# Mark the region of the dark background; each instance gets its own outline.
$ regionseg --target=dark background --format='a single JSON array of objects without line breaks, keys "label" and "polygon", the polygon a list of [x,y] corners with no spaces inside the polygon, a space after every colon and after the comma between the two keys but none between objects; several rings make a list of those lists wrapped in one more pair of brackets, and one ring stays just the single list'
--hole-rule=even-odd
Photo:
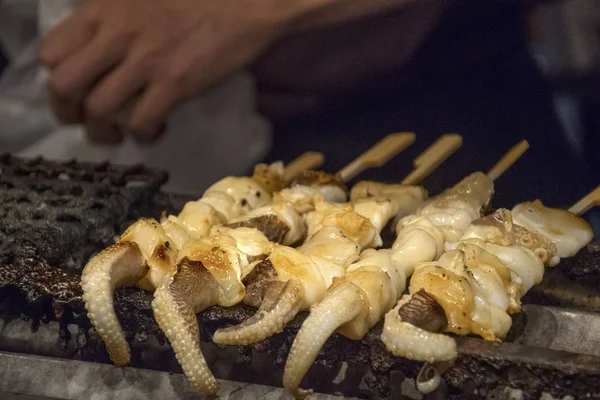
[{"label": "dark background", "polygon": [[[540,9],[529,9],[520,2],[481,2],[461,1],[447,11],[441,23],[427,39],[409,64],[387,76],[377,77],[378,83],[366,91],[340,99],[321,111],[292,120],[276,121],[274,145],[268,160],[289,160],[308,150],[320,150],[326,155],[325,170],[336,171],[388,133],[409,130],[418,134],[415,144],[385,166],[360,175],[359,179],[375,179],[392,182],[401,180],[411,169],[412,160],[443,133],[460,133],[464,139],[463,147],[422,183],[433,195],[474,171],[486,171],[511,147],[524,138],[530,142],[530,149],[520,161],[496,182],[495,206],[512,207],[515,203],[539,198],[547,205],[567,208],[598,185],[598,137],[600,106],[594,70],[582,72],[569,65],[569,59],[557,53],[560,34],[542,35],[548,24],[556,24],[556,20],[533,19]],[[540,54],[548,59],[548,54],[564,63],[554,70],[540,66]],[[566,134],[575,130],[580,147],[573,145]],[[591,221],[596,220],[595,211],[585,216]],[[576,126],[564,121],[581,121]],[[564,107],[573,103],[578,107]]]}]

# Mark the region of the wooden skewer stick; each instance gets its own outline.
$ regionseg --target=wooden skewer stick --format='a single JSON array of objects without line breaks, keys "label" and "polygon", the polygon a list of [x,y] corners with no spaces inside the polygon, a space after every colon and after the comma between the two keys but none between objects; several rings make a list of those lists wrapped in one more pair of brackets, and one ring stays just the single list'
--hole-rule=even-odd
[{"label": "wooden skewer stick", "polygon": [[427,149],[415,159],[413,163],[414,169],[401,183],[407,185],[414,185],[418,184],[446,160],[462,146],[463,140],[462,136],[457,134],[447,134],[442,136]]},{"label": "wooden skewer stick", "polygon": [[296,176],[301,172],[309,170],[316,169],[322,166],[325,158],[323,154],[319,152],[312,152],[310,151],[303,154],[285,166],[284,175],[285,182],[288,183]]},{"label": "wooden skewer stick", "polygon": [[527,140],[523,140],[509,150],[489,171],[487,175],[494,181],[496,180],[518,160],[529,148],[529,144]]},{"label": "wooden skewer stick", "polygon": [[600,186],[595,188],[595,189],[585,196],[570,208],[569,211],[574,214],[580,216],[586,212],[593,207],[600,205]]},{"label": "wooden skewer stick", "polygon": [[348,181],[367,169],[372,168],[381,167],[392,158],[411,145],[415,141],[416,135],[413,133],[403,132],[405,133],[398,133],[390,134],[380,141],[337,173],[343,181]]}]

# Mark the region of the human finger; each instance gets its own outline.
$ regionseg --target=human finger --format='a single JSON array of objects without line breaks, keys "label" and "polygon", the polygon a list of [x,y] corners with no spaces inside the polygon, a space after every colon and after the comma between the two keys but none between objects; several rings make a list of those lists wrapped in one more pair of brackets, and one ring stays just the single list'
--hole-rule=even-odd
[{"label": "human finger", "polygon": [[135,99],[144,88],[148,82],[147,74],[144,73],[142,65],[138,58],[132,57],[127,59],[108,75],[96,86],[88,97],[85,102],[85,114],[91,117],[108,119],[116,115]]},{"label": "human finger", "polygon": [[127,126],[132,133],[142,139],[149,140],[153,139],[160,135],[164,129],[166,119],[176,103],[180,99],[181,95],[178,91],[164,84],[154,84],[148,88],[134,109],[128,121]]},{"label": "human finger", "polygon": [[90,118],[86,120],[85,127],[87,136],[90,141],[97,144],[103,144],[107,145],[120,143],[124,139],[123,134],[115,123],[105,120]]},{"label": "human finger", "polygon": [[127,42],[112,32],[102,32],[78,51],[71,55],[52,72],[50,79],[51,89],[62,98],[68,99],[73,102],[82,101],[85,97],[88,91],[122,59],[127,49]]},{"label": "human finger", "polygon": [[50,105],[53,112],[60,122],[66,124],[76,124],[82,122],[83,114],[82,102],[74,102],[68,99],[62,97],[50,88]]},{"label": "human finger", "polygon": [[52,69],[67,57],[80,49],[94,37],[98,27],[98,20],[94,15],[93,10],[90,6],[86,4],[47,33],[43,39],[39,54],[40,62],[47,67]]}]

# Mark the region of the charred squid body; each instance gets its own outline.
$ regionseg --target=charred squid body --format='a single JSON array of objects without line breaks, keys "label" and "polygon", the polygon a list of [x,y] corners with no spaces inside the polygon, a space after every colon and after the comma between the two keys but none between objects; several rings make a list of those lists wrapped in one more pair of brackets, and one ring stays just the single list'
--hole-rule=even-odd
[{"label": "charred squid body", "polygon": [[307,203],[306,198],[319,194],[329,202],[340,203],[347,201],[348,195],[348,189],[344,182],[339,176],[319,171],[308,170],[302,172],[291,182],[290,186],[292,190],[299,188],[301,189],[292,194],[289,189],[285,189],[280,192],[295,206],[301,209],[302,214],[311,210],[306,209]]},{"label": "charred squid body", "polygon": [[223,230],[218,234],[188,242],[178,253],[177,269],[166,276],[156,291],[152,305],[156,320],[168,339],[183,370],[194,387],[202,393],[215,394],[220,387],[207,365],[200,348],[200,335],[196,314],[213,305],[229,307],[238,303],[244,298],[246,291],[241,279],[242,270],[254,260],[264,259],[271,251],[274,245],[261,233],[255,229],[242,227],[227,231]]},{"label": "charred squid body", "polygon": [[248,213],[254,209],[270,203],[272,191],[281,188],[283,181],[283,170],[281,162],[269,166],[257,165],[253,177],[228,177],[210,187],[200,200],[187,203],[178,216],[163,216],[160,223],[152,219],[140,219],[126,230],[117,242],[92,258],[85,267],[82,273],[81,284],[84,300],[90,321],[105,343],[111,358],[116,365],[126,365],[130,359],[130,349],[115,313],[113,303],[114,290],[120,286],[135,285],[145,290],[152,291],[159,286],[166,275],[175,272],[177,252],[190,240],[200,238],[207,234],[214,224],[220,224],[229,219]]},{"label": "charred squid body", "polygon": [[[282,243],[286,245],[290,245],[302,240],[306,234],[306,226],[300,214],[295,210],[293,206],[276,194],[272,204],[255,209],[243,217],[231,220],[224,226],[229,228],[246,227],[257,229],[266,235],[269,240],[275,243]],[[218,226],[213,229],[219,229]]]}]

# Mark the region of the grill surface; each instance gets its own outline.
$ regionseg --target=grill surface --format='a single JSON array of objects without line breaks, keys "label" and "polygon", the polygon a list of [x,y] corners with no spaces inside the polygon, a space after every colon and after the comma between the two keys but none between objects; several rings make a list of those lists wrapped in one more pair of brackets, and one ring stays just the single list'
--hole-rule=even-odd
[{"label": "grill surface", "polygon": [[96,164],[73,161],[55,162],[42,159],[23,159],[6,154],[0,156],[0,306],[5,317],[16,317],[21,316],[32,319],[34,328],[42,321],[57,320],[61,322],[61,335],[65,336],[68,332],[63,327],[75,320],[82,327],[86,326],[87,321],[81,299],[80,272],[88,259],[98,250],[110,244],[129,222],[137,218],[139,214],[151,212],[148,206],[160,187],[167,179],[166,173],[145,168],[141,166],[123,167],[107,164]]},{"label": "grill surface", "polygon": [[[110,363],[103,343],[90,328],[81,299],[80,272],[91,255],[108,245],[132,222],[141,216],[158,217],[163,210],[172,213],[180,209],[188,198],[159,192],[160,186],[168,179],[165,173],[142,168],[72,162],[58,163],[40,159],[26,160],[6,155],[0,157],[0,317],[0,350],[37,354],[69,359]],[[523,398],[538,398],[544,392],[559,398],[565,396],[600,398],[600,355],[568,339],[575,333],[560,328],[572,320],[585,320],[589,326],[600,326],[600,320],[578,310],[598,310],[600,303],[594,287],[589,285],[587,277],[597,278],[600,274],[600,243],[595,243],[555,269],[548,270],[543,283],[533,289],[523,303],[576,307],[567,313],[535,306],[526,306],[523,313],[515,315],[508,343],[496,344],[473,338],[458,338],[461,355],[455,364],[445,375],[447,385],[443,385],[437,396],[460,398],[465,395],[480,397],[513,395],[512,389],[520,390]],[[417,374],[421,364],[390,356],[379,339],[380,324],[362,341],[352,341],[335,334],[328,342],[303,383],[325,393],[340,393],[367,398],[416,396],[406,383]],[[218,378],[280,386],[282,368],[297,330],[306,315],[300,315],[281,333],[253,346],[241,347],[219,347],[210,342],[215,329],[243,321],[256,311],[243,306],[226,309],[214,307],[198,315],[206,359]],[[115,294],[115,308],[132,346],[132,367],[181,372],[179,365],[154,320],[150,305],[152,295],[135,288],[119,288]],[[583,341],[594,339],[587,330]]]}]

